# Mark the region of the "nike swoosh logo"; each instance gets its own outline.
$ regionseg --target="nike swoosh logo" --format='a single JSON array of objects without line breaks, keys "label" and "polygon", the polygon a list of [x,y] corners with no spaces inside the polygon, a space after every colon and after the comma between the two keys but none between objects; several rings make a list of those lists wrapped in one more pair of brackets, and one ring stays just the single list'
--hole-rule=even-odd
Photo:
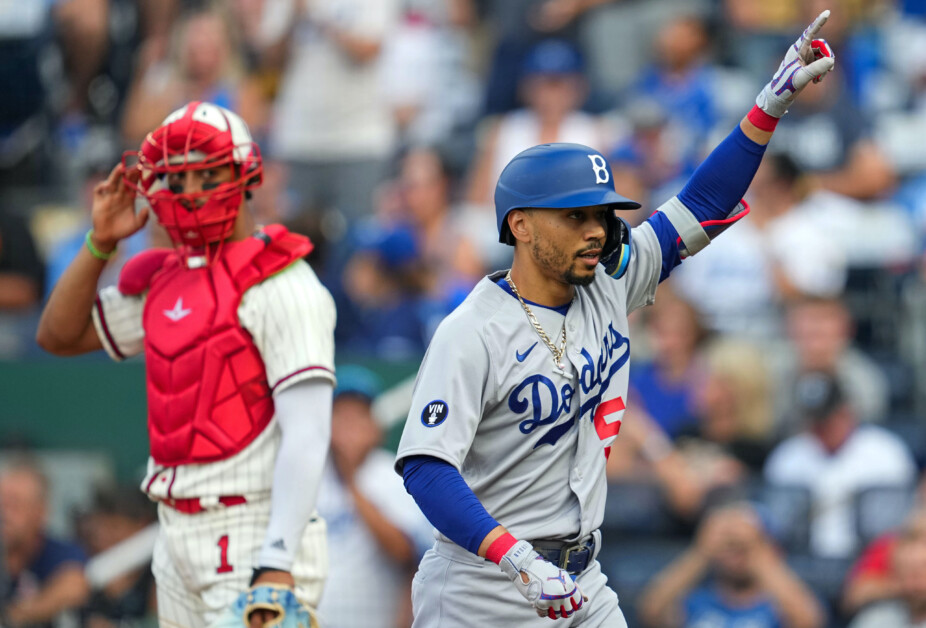
[{"label": "nike swoosh logo", "polygon": [[523,362],[529,354],[537,344],[537,341],[526,350],[523,354],[516,350],[516,357],[519,362]]}]

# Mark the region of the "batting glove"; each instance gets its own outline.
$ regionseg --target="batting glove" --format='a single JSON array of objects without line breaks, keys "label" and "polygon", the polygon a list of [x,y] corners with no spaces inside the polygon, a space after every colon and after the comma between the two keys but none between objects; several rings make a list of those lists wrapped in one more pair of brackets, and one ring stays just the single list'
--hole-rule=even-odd
[{"label": "batting glove", "polygon": [[248,626],[250,615],[259,610],[273,610],[277,615],[264,627],[291,628],[317,628],[318,626],[311,611],[300,602],[291,588],[285,585],[266,584],[254,586],[240,595],[233,605],[211,624],[209,628],[240,628]]},{"label": "batting glove", "polygon": [[830,10],[824,10],[790,48],[772,79],[759,94],[755,103],[762,111],[775,118],[781,118],[787,111],[799,92],[811,82],[820,82],[827,73],[833,69],[835,62],[835,54],[824,39],[814,39],[830,15]]},{"label": "batting glove", "polygon": [[[568,573],[542,558],[527,541],[519,541],[504,554],[498,565],[511,580],[519,591],[532,605],[539,616],[554,619],[570,617],[581,608],[585,599],[580,589]],[[526,575],[528,582],[524,581],[522,574]]]}]

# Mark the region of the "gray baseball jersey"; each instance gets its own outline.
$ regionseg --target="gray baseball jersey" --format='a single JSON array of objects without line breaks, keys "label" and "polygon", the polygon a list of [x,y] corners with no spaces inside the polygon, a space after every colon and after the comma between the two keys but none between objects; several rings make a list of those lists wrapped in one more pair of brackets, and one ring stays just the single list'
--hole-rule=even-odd
[{"label": "gray baseball jersey", "polygon": [[566,370],[558,370],[551,351],[538,336],[517,299],[497,283],[500,273],[483,279],[460,306],[440,324],[431,342],[417,376],[412,405],[398,450],[397,469],[401,474],[404,458],[417,455],[435,456],[455,466],[490,514],[520,540],[583,538],[602,524],[606,491],[606,449],[618,432],[626,398],[629,364],[628,313],[653,301],[661,270],[662,254],[653,228],[646,223],[633,230],[632,255],[627,274],[616,281],[599,264],[593,284],[578,288],[565,316],[560,311],[535,305],[531,308],[549,337],[558,342],[564,324],[567,332]]}]

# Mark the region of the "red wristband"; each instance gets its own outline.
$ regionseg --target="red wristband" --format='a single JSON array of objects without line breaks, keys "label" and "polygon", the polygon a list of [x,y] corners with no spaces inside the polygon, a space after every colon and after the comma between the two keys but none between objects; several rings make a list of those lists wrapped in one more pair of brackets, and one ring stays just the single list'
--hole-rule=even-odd
[{"label": "red wristband", "polygon": [[755,105],[747,115],[747,118],[754,126],[763,131],[770,132],[774,131],[780,119],[770,115],[761,109],[756,105]]},{"label": "red wristband", "polygon": [[507,553],[509,549],[517,543],[517,539],[507,532],[491,543],[486,552],[486,558],[497,564],[499,564],[503,556]]}]

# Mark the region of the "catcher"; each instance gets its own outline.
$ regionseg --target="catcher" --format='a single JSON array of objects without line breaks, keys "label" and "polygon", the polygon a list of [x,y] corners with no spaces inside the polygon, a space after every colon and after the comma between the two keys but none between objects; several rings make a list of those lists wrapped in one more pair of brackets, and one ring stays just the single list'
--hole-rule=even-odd
[{"label": "catcher", "polygon": [[[159,503],[160,532],[153,559],[160,625],[168,627],[314,625],[311,613],[320,596],[327,567],[325,524],[313,512],[329,442],[332,398],[335,311],[332,299],[303,258],[313,248],[309,240],[275,224],[257,228],[245,205],[246,196],[262,182],[262,160],[243,119],[211,103],[193,102],[169,115],[143,142],[138,153],[128,153],[94,191],[91,228],[84,246],[55,286],[40,320],[37,342],[56,355],[76,355],[103,348],[117,362],[144,351],[146,361],[150,455],[142,490]],[[136,193],[144,196],[175,248],[148,250],[127,262],[116,285],[96,292],[97,279],[120,241],[144,227],[150,210],[135,211]]]}]

